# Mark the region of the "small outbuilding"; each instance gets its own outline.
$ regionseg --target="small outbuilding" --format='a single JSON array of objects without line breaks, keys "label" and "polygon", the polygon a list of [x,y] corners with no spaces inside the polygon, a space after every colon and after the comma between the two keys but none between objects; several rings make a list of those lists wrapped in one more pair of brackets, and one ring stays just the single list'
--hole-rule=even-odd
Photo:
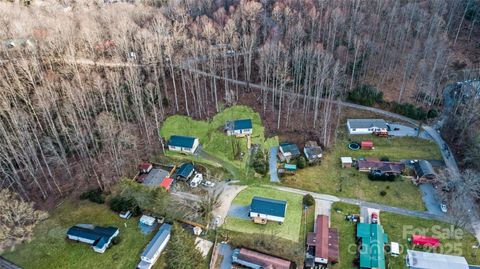
[{"label": "small outbuilding", "polygon": [[153,166],[152,164],[148,162],[144,162],[144,163],[139,164],[138,168],[140,173],[145,174],[149,173],[152,170]]},{"label": "small outbuilding", "polygon": [[305,144],[304,150],[303,150],[306,157],[309,163],[313,163],[317,162],[321,159],[323,155],[323,151],[321,147],[318,145],[316,141],[307,141]]},{"label": "small outbuilding", "polygon": [[407,250],[406,263],[407,267],[411,269],[439,269],[443,268],[454,269],[469,269],[469,265],[464,257],[427,252],[417,251],[411,250]]},{"label": "small outbuilding", "polygon": [[361,149],[368,150],[370,150],[374,148],[374,145],[372,141],[362,141],[360,145],[361,145]]},{"label": "small outbuilding", "polygon": [[341,157],[341,160],[342,168],[348,168],[352,167],[353,163],[353,161],[351,157]]},{"label": "small outbuilding", "polygon": [[428,183],[435,182],[437,178],[437,176],[430,162],[426,160],[420,160],[418,161],[413,164],[416,176],[416,183]]},{"label": "small outbuilding", "polygon": [[430,237],[422,235],[412,235],[412,244],[414,245],[418,245],[432,247],[438,247],[441,245],[439,239],[434,237]]},{"label": "small outbuilding", "polygon": [[250,119],[238,119],[240,120],[229,121],[226,123],[225,128],[227,135],[231,136],[235,136],[239,137],[252,134],[253,130],[252,120]]},{"label": "small outbuilding", "polygon": [[161,181],[160,186],[161,187],[165,188],[169,193],[170,191],[170,189],[172,184],[174,180],[174,179],[167,177],[166,177]]},{"label": "small outbuilding", "polygon": [[142,224],[149,226],[153,226],[155,222],[156,219],[153,217],[146,215],[142,215],[142,216],[139,221]]},{"label": "small outbuilding", "polygon": [[106,249],[110,246],[111,240],[119,234],[119,229],[115,227],[105,227],[95,226],[88,224],[78,224],[68,229],[67,234],[68,239],[85,243],[90,244],[95,252],[104,253]]},{"label": "small outbuilding", "polygon": [[283,223],[285,219],[287,206],[287,201],[278,200],[260,197],[253,197],[250,207],[250,211],[249,215],[252,220],[256,223],[265,224],[269,221],[274,221],[279,223]]},{"label": "small outbuilding", "polygon": [[199,139],[194,137],[186,136],[172,135],[170,138],[168,145],[169,150],[174,151],[187,153],[191,153],[191,154],[195,153],[195,152],[199,145]]}]

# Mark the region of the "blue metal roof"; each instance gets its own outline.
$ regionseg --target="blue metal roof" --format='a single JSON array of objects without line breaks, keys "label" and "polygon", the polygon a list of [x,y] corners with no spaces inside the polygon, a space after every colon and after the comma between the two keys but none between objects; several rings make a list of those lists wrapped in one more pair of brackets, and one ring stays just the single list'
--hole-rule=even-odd
[{"label": "blue metal roof", "polygon": [[186,136],[182,136],[174,135],[170,137],[170,139],[168,145],[179,147],[188,148],[192,148],[194,144],[196,138],[194,137]]},{"label": "blue metal roof", "polygon": [[115,227],[101,227],[97,226],[93,228],[89,228],[77,226],[73,226],[67,230],[67,235],[79,237],[95,241],[92,245],[98,248],[102,248],[119,229]]},{"label": "blue metal roof", "polygon": [[271,216],[284,217],[286,212],[287,201],[276,200],[267,198],[259,197],[253,197],[250,208],[251,213],[252,212],[269,215]]},{"label": "blue metal roof", "polygon": [[178,169],[175,174],[175,178],[178,176],[180,176],[184,178],[187,178],[194,169],[194,167],[192,163],[183,163]]},{"label": "blue metal roof", "polygon": [[235,120],[234,123],[234,130],[252,129],[252,123],[251,119],[241,119],[239,120]]},{"label": "blue metal roof", "polygon": [[144,257],[151,259],[153,258],[156,252],[160,247],[165,240],[167,240],[168,235],[170,235],[172,227],[170,224],[163,224],[160,228],[156,235],[153,238],[146,247],[141,256]]}]

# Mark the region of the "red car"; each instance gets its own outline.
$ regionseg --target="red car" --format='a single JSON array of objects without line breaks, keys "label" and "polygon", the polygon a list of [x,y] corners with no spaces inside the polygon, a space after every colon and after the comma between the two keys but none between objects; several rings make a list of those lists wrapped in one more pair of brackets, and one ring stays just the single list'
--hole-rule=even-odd
[{"label": "red car", "polygon": [[371,223],[373,224],[377,224],[378,222],[378,217],[377,212],[376,214],[375,212],[371,214]]}]

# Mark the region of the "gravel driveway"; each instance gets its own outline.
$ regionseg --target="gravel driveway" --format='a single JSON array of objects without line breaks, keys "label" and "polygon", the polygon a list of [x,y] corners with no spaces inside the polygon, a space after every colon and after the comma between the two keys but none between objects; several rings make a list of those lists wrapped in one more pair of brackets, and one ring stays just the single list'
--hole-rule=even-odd
[{"label": "gravel driveway", "polygon": [[269,157],[269,165],[270,181],[273,182],[280,182],[279,177],[278,179],[277,164],[277,157],[278,147],[272,147],[270,148]]},{"label": "gravel driveway", "polygon": [[232,204],[230,207],[230,208],[227,215],[232,217],[249,220],[250,218],[249,219],[250,206],[240,205],[236,204]]},{"label": "gravel driveway", "polygon": [[436,191],[432,184],[421,184],[419,187],[422,193],[422,198],[426,207],[428,212],[433,213],[438,215],[442,215],[445,214],[441,211],[440,207],[440,203],[437,197]]}]

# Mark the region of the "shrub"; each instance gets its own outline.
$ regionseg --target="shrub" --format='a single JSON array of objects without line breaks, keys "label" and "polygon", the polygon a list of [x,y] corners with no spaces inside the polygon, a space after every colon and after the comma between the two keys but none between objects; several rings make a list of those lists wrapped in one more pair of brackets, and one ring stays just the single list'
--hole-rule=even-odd
[{"label": "shrub", "polygon": [[99,204],[103,204],[105,201],[104,197],[103,196],[103,192],[100,188],[96,188],[98,189],[89,190],[85,192],[80,195],[80,199],[84,200],[88,199],[89,201],[94,202]]},{"label": "shrub", "polygon": [[266,162],[264,154],[262,150],[258,150],[255,155],[253,161],[252,165],[255,171],[256,172],[262,175],[266,175],[267,171],[267,162]]},{"label": "shrub", "polygon": [[390,157],[384,156],[379,159],[382,161],[388,162],[390,159],[388,158]]},{"label": "shrub", "polygon": [[370,85],[361,85],[356,88],[348,93],[347,99],[352,102],[355,103],[367,106],[371,106],[376,103],[380,103],[383,102],[383,93],[374,87]]},{"label": "shrub", "polygon": [[379,174],[373,173],[369,173],[368,178],[373,181],[395,181],[397,177],[398,176],[392,175]]},{"label": "shrub", "polygon": [[382,190],[382,192],[381,190],[379,194],[382,196],[386,196],[387,194],[388,193],[384,190]]},{"label": "shrub", "polygon": [[307,206],[309,207],[314,205],[315,204],[315,200],[312,195],[308,194],[306,194],[303,198],[303,205]]},{"label": "shrub", "polygon": [[115,236],[117,237],[112,238],[112,245],[116,245],[120,243],[122,241],[120,237],[119,236]]},{"label": "shrub", "polygon": [[306,167],[306,161],[305,157],[301,156],[297,159],[297,167],[300,169],[302,169]]}]

